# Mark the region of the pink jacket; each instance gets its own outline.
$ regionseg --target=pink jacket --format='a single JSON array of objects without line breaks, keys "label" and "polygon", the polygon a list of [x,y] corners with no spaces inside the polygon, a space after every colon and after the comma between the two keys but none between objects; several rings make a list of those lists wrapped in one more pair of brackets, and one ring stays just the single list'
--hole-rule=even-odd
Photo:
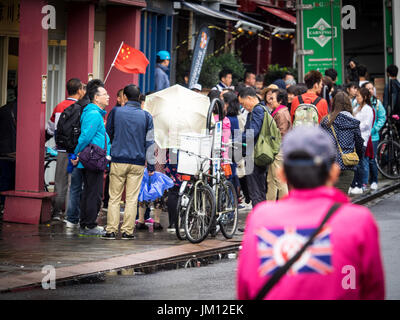
[{"label": "pink jacket", "polygon": [[[229,141],[231,133],[231,125],[230,121],[228,117],[224,117],[223,121],[222,122],[222,142],[225,143],[229,143]],[[229,159],[229,155],[228,151],[225,151],[223,152],[222,153],[222,157],[225,159]],[[215,115],[214,117],[215,121],[218,121],[219,118],[218,115]],[[230,149],[226,147],[227,150]]]},{"label": "pink jacket", "polygon": [[237,299],[253,299],[263,285],[270,277],[279,265],[282,265],[298,251],[320,223],[335,201],[343,204],[328,221],[324,228],[304,254],[268,293],[265,299],[276,300],[298,300],[369,299],[385,299],[384,280],[377,225],[371,213],[367,208],[349,203],[348,198],[337,189],[324,187],[311,190],[292,190],[287,197],[278,202],[263,202],[256,206],[247,218],[245,232],[239,258],[239,264],[237,280]]}]

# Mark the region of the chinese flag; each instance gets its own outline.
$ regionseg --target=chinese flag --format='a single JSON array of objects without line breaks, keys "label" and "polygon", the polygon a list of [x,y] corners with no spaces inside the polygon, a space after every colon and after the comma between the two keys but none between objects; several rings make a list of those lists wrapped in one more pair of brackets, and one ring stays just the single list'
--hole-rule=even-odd
[{"label": "chinese flag", "polygon": [[139,73],[144,74],[147,66],[149,62],[145,55],[140,51],[124,43],[121,48],[117,56],[115,61],[114,66],[121,71],[127,73]]}]

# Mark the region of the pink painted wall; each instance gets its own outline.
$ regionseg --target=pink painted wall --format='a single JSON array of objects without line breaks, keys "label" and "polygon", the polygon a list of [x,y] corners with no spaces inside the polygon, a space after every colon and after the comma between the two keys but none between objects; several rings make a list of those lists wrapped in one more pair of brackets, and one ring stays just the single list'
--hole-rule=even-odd
[{"label": "pink painted wall", "polygon": [[78,78],[86,84],[88,81],[88,74],[93,72],[93,49],[94,37],[95,15],[95,9],[94,4],[88,4],[76,2],[72,2],[68,8],[67,47],[66,81],[72,78]]},{"label": "pink painted wall", "polygon": [[20,0],[20,21],[19,44],[18,91],[17,147],[16,166],[16,190],[23,191],[33,191],[35,192],[44,190],[44,154],[45,132],[45,117],[46,113],[45,104],[41,102],[41,76],[47,74],[48,38],[48,31],[42,28],[42,19],[44,16],[41,12],[43,6],[47,4],[47,1],[41,0]]},{"label": "pink painted wall", "polygon": [[[137,49],[140,49],[140,23],[141,15],[140,8],[131,6],[129,7],[123,7],[109,6],[107,9],[106,45],[105,62],[104,71],[106,76],[120,46],[122,41],[131,46]],[[138,85],[138,75],[124,73],[113,67],[105,85],[105,86],[110,96],[110,103],[107,109],[107,111],[111,110],[116,104],[116,95],[119,89],[120,89],[131,83]]]}]

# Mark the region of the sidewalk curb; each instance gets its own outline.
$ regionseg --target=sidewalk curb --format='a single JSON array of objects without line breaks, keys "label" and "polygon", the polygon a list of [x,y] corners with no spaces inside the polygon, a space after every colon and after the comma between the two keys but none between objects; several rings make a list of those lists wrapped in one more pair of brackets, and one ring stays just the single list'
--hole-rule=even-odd
[{"label": "sidewalk curb", "polygon": [[393,191],[399,188],[400,188],[400,181],[392,184],[379,189],[376,191],[371,193],[364,196],[358,197],[352,201],[355,204],[361,205],[365,203],[375,199]]},{"label": "sidewalk curb", "polygon": [[[236,252],[240,248],[241,241],[231,240],[206,240],[201,243],[196,245],[190,243],[178,246],[173,246],[166,248],[151,251],[128,255],[124,255],[99,261],[84,263],[67,267],[55,268],[56,274],[56,284],[78,279],[89,278],[94,276],[98,277],[110,271],[118,271],[128,268],[147,268],[185,261],[195,258],[203,258],[223,253]],[[37,288],[42,286],[42,281],[46,274],[39,271],[26,274],[0,279],[0,293],[12,292]]]}]

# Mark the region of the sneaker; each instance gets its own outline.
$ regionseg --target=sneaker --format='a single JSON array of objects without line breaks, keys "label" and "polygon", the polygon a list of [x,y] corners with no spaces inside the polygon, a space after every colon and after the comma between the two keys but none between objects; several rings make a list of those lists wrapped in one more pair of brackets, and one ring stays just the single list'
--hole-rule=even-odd
[{"label": "sneaker", "polygon": [[349,187],[348,191],[348,195],[351,195],[354,188],[350,187]]},{"label": "sneaker", "polygon": [[97,227],[90,229],[88,228],[80,229],[80,233],[79,236],[81,236],[86,237],[84,236],[91,237],[100,237],[105,235],[105,231],[103,229],[102,231]]},{"label": "sneaker", "polygon": [[110,240],[115,240],[116,238],[116,236],[114,232],[110,232],[112,233],[107,233],[101,237],[101,239]]},{"label": "sneaker", "polygon": [[356,187],[352,189],[351,192],[352,195],[356,195],[363,194],[363,192],[364,192],[362,188]]},{"label": "sneaker", "polygon": [[373,182],[370,187],[370,189],[374,191],[378,189],[378,184],[375,182]]},{"label": "sneaker", "polygon": [[153,224],[155,221],[151,218],[147,219],[145,221],[146,224]]},{"label": "sneaker", "polygon": [[135,236],[132,234],[128,234],[124,232],[121,237],[121,240],[131,240],[135,239]]},{"label": "sneaker", "polygon": [[246,209],[246,206],[245,206],[241,204],[238,205],[238,210]]},{"label": "sneaker", "polygon": [[145,223],[141,223],[139,221],[136,225],[136,230],[148,230],[149,228]]},{"label": "sneaker", "polygon": [[64,221],[66,225],[67,230],[68,229],[74,229],[79,227],[79,223],[73,223],[67,220]]},{"label": "sneaker", "polygon": [[59,213],[54,213],[52,216],[52,220],[55,221],[61,221],[63,220],[63,216],[61,212],[57,212]]},{"label": "sneaker", "polygon": [[156,222],[153,224],[153,230],[157,230],[158,231],[163,230],[163,228],[161,224]]},{"label": "sneaker", "polygon": [[168,225],[167,232],[171,233],[175,233],[176,231],[175,226],[174,225],[170,225],[169,227]]}]

